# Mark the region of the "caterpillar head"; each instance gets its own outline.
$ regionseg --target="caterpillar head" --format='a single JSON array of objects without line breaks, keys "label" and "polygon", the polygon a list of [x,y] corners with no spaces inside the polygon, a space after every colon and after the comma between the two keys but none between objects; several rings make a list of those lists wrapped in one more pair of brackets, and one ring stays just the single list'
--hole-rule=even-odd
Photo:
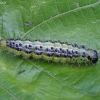
[{"label": "caterpillar head", "polygon": [[96,63],[98,60],[98,55],[96,50],[91,50],[93,49],[89,50],[89,55],[91,56],[88,56],[88,58],[92,63]]},{"label": "caterpillar head", "polygon": [[94,63],[96,63],[98,60],[98,55],[96,50],[94,50],[94,55],[92,61]]}]

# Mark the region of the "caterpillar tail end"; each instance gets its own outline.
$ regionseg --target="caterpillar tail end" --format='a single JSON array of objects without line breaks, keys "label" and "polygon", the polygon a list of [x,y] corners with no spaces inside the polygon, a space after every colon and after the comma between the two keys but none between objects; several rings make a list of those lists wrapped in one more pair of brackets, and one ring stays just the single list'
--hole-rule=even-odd
[{"label": "caterpillar tail end", "polygon": [[0,50],[2,47],[2,49],[6,48],[6,41],[0,38]]}]

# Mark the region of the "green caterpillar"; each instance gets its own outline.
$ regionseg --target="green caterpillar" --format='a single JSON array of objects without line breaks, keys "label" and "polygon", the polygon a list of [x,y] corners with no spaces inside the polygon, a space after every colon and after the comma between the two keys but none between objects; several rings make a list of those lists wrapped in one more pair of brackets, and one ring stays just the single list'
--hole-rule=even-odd
[{"label": "green caterpillar", "polygon": [[23,41],[19,39],[15,40],[13,39],[1,39],[0,42],[0,48],[3,50],[7,50],[11,52],[12,52],[17,55],[21,55],[26,58],[31,57],[33,57],[35,59],[42,59],[48,61],[59,62],[64,63],[68,62],[69,63],[96,63],[98,60],[98,55],[96,50],[90,49],[86,49],[85,46],[78,47],[77,44],[69,44],[65,42],[59,42],[57,41],[53,42],[49,40],[47,41],[43,41],[37,40],[33,41],[33,42],[29,40]]}]

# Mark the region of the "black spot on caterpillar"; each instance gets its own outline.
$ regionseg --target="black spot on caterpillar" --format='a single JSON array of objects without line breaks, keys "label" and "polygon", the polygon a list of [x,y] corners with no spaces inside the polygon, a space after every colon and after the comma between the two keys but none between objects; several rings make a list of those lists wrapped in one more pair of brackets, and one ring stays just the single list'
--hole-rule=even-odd
[{"label": "black spot on caterpillar", "polygon": [[78,45],[76,44],[69,44],[66,42],[59,42],[61,41],[57,42],[57,41],[52,42],[51,40],[45,41],[36,40],[34,41],[33,42],[29,40],[23,41],[19,39],[15,40],[14,39],[10,39],[4,40],[6,39],[1,39],[0,42],[0,48],[4,50],[8,50],[8,51],[12,52],[17,55],[21,55],[25,58],[32,57],[35,59],[42,59],[48,61],[59,62],[64,63],[68,62],[69,63],[96,63],[98,60],[98,55],[96,50],[90,49],[86,49],[85,46],[78,47]]}]

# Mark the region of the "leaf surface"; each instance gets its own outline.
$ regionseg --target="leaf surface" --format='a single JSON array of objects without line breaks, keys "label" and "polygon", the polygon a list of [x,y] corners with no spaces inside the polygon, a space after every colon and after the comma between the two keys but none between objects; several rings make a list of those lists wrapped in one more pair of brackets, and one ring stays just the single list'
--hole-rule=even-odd
[{"label": "leaf surface", "polygon": [[[5,39],[8,38],[12,38],[16,39],[18,38],[34,40],[36,39],[45,40],[53,40],[51,41],[59,40],[63,42],[67,41],[67,42],[72,44],[76,43],[80,46],[85,44],[86,48],[91,48],[96,50],[100,50],[100,1],[98,0],[6,0],[0,2],[0,37]],[[24,59],[20,56],[16,56],[8,51],[2,51],[1,49],[0,54],[0,100],[74,100],[100,100],[100,59],[97,64],[91,65],[76,65],[55,63],[39,61],[32,59],[33,58],[28,59]]]}]

